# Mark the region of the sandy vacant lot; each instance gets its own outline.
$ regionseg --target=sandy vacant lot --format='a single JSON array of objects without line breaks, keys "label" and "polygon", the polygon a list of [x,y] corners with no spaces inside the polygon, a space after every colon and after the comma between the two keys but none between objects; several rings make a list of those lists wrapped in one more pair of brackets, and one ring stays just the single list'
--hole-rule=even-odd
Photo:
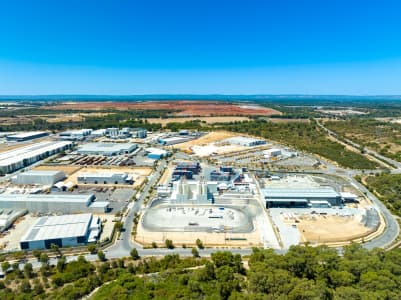
[{"label": "sandy vacant lot", "polygon": [[76,172],[82,168],[81,166],[54,166],[42,165],[34,168],[33,170],[52,171],[62,171],[68,176]]},{"label": "sandy vacant lot", "polygon": [[373,232],[372,230],[362,225],[358,217],[327,216],[311,216],[302,219],[297,225],[304,242],[321,243],[332,243],[350,241],[367,235]]},{"label": "sandy vacant lot", "polygon": [[231,137],[240,136],[246,136],[241,134],[224,131],[215,131],[207,134],[198,139],[184,143],[175,145],[173,147],[178,149],[192,153],[201,157],[209,156],[218,154],[218,155],[231,153],[238,152],[251,149],[249,147],[237,145],[223,145],[218,143],[224,140]]},{"label": "sandy vacant lot", "polygon": [[254,105],[243,105],[232,103],[217,101],[191,101],[184,100],[180,101],[155,101],[133,102],[64,102],[66,103],[45,107],[46,109],[65,110],[96,110],[105,109],[128,110],[165,110],[173,112],[173,115],[180,116],[248,116],[252,115],[261,116],[282,115],[279,111],[265,107]]},{"label": "sandy vacant lot", "polygon": [[20,250],[19,242],[22,237],[31,227],[38,219],[32,215],[27,214],[16,221],[11,228],[6,231],[6,234],[2,233],[0,237],[0,249],[11,251],[9,250]]},{"label": "sandy vacant lot", "polygon": [[224,131],[215,131],[207,134],[197,139],[188,142],[175,145],[172,147],[179,149],[187,149],[193,146],[205,146],[209,144],[214,142],[218,142],[231,137],[238,136],[240,135],[237,133],[230,132]]},{"label": "sandy vacant lot", "polygon": [[179,123],[183,123],[189,121],[198,120],[203,121],[209,124],[218,123],[222,122],[225,123],[237,121],[244,121],[251,120],[247,117],[237,116],[221,116],[217,117],[188,117],[166,118],[151,118],[145,119],[150,123],[158,123],[163,125],[161,126],[164,126],[168,123],[176,122]]},{"label": "sandy vacant lot", "polygon": [[[69,181],[75,183],[73,184],[78,184],[77,177],[84,173],[127,173],[132,176],[135,182],[131,187],[136,187],[141,186],[144,181],[152,172],[152,168],[142,167],[129,167],[107,168],[97,168],[87,167],[82,169],[70,175],[65,181],[65,183]],[[95,186],[122,186],[126,187],[128,185],[121,185],[109,184],[105,185],[103,184],[99,184]],[[85,185],[84,183],[79,185],[92,186],[89,184]]]},{"label": "sandy vacant lot", "polygon": [[102,232],[99,238],[99,241],[103,241],[107,238],[111,238],[112,233],[114,226],[114,224],[115,216],[111,214],[94,214],[100,218],[103,225]]}]

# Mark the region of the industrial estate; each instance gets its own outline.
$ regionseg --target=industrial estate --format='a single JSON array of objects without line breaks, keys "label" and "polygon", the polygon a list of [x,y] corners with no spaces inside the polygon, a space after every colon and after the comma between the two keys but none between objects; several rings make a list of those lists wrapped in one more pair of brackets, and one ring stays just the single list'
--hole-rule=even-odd
[{"label": "industrial estate", "polygon": [[[51,278],[53,288],[68,293],[68,278],[58,279],[69,269],[88,264],[88,268],[96,267],[101,281],[87,281],[90,287],[64,299],[77,299],[119,275],[109,275],[112,269],[126,270],[126,264],[131,260],[129,272],[153,273],[159,260],[183,260],[191,267],[208,269],[207,263],[220,255],[250,255],[250,261],[276,255],[298,255],[296,251],[313,251],[340,254],[358,246],[365,251],[377,248],[392,249],[399,246],[399,226],[393,213],[398,213],[394,186],[387,181],[401,172],[401,162],[344,139],[330,128],[337,128],[342,120],[329,121],[326,115],[316,118],[285,119],[268,117],[271,110],[252,104],[211,104],[212,108],[236,108],[239,115],[230,116],[184,117],[176,112],[130,111],[130,104],[115,103],[119,109],[111,112],[85,112],[85,119],[76,122],[74,114],[63,117],[58,110],[64,105],[42,106],[54,112],[39,121],[19,112],[33,104],[16,102],[9,112],[30,120],[26,125],[3,125],[0,139],[0,278],[14,278],[18,268],[32,268]],[[204,102],[193,106],[202,115],[209,106]],[[5,122],[21,122],[18,117]],[[85,279],[80,270],[76,276]],[[260,116],[247,115],[251,111]],[[28,284],[35,285],[33,277]],[[375,190],[369,186],[373,181]]]},{"label": "industrial estate", "polygon": [[[298,244],[329,245],[336,247],[354,242],[374,240],[387,226],[380,209],[349,175],[327,171],[336,167],[313,155],[295,150],[271,140],[226,131],[164,130],[149,131],[143,128],[111,128],[100,129],[79,129],[56,132],[40,131],[3,133],[1,140],[4,150],[0,154],[0,205],[2,222],[0,242],[1,251],[49,249],[54,245],[58,247],[78,247],[93,243],[113,248],[123,233],[116,230],[116,224],[122,224],[126,238],[127,252],[131,248],[146,249],[154,247],[165,247],[167,239],[177,245],[192,247],[201,240],[203,246],[209,248],[242,248],[263,247],[283,250]],[[285,172],[298,164],[310,172]]]}]

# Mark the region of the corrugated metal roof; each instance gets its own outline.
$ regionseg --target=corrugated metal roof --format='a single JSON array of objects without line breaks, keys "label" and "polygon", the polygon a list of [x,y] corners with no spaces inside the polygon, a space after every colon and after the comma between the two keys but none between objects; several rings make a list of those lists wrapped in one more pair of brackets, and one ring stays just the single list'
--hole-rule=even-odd
[{"label": "corrugated metal roof", "polygon": [[47,132],[41,131],[34,131],[30,132],[26,132],[20,133],[13,135],[7,136],[10,138],[24,138],[38,135],[43,134],[47,134]]},{"label": "corrugated metal roof", "polygon": [[264,193],[265,198],[323,198],[335,198],[340,197],[340,194],[336,192],[333,188],[328,187],[320,188],[293,188],[289,187],[287,188],[268,188],[262,189],[263,195]]},{"label": "corrugated metal roof", "polygon": [[18,176],[53,176],[57,175],[61,173],[64,174],[64,172],[55,170],[28,170],[30,171],[23,172],[17,175]]},{"label": "corrugated metal roof", "polygon": [[72,237],[85,236],[92,218],[92,214],[78,214],[76,215],[69,215],[57,216],[43,217],[39,218],[37,222],[30,229],[21,239],[21,242],[32,241],[36,241],[60,238],[67,238]]},{"label": "corrugated metal roof", "polygon": [[34,202],[34,201],[41,202],[81,202],[88,203],[94,198],[94,194],[0,194],[0,201],[4,201],[21,202],[29,201]]},{"label": "corrugated metal roof", "polygon": [[296,202],[307,203],[308,201],[307,199],[301,198],[270,198],[265,198],[266,201],[271,202]]},{"label": "corrugated metal roof", "polygon": [[131,149],[136,147],[137,145],[133,143],[89,143],[83,145],[79,147],[78,152],[82,151],[83,152],[115,152],[126,151],[131,150]]},{"label": "corrugated metal roof", "polygon": [[60,142],[44,142],[36,143],[32,145],[11,150],[6,152],[0,153],[0,166],[7,166],[11,164],[19,162],[23,160],[38,156],[38,155],[64,147],[73,143],[66,141]]}]

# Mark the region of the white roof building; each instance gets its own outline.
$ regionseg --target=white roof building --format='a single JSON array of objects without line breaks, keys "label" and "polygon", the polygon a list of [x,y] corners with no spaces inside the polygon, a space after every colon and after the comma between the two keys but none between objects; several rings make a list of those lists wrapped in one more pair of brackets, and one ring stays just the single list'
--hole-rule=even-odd
[{"label": "white roof building", "polygon": [[112,156],[117,155],[128,154],[135,150],[137,147],[137,145],[132,143],[89,143],[81,146],[79,148],[77,152],[80,154],[85,155],[97,155]]},{"label": "white roof building", "polygon": [[261,139],[251,138],[253,137],[239,136],[235,136],[237,137],[233,137],[225,139],[224,142],[235,145],[247,146],[249,147],[259,145],[266,144],[266,141]]},{"label": "white roof building", "polygon": [[20,173],[11,179],[13,184],[24,185],[53,185],[57,182],[62,180],[66,178],[65,173],[61,171],[43,170],[32,170]]},{"label": "white roof building", "polygon": [[42,142],[27,146],[0,153],[0,174],[4,174],[14,172],[14,171],[32,164],[59,152],[63,151],[72,147],[72,142],[66,141],[62,141],[56,142],[51,141],[47,142]]},{"label": "white roof building", "polygon": [[95,198],[95,194],[19,194],[4,194],[0,194],[0,208],[17,209],[26,209],[31,212],[48,213],[52,212],[53,213],[59,212],[64,213],[91,212],[95,212],[102,213],[107,212],[108,208],[109,202],[98,201],[94,202]]},{"label": "white roof building", "polygon": [[[20,242],[21,249],[37,249],[50,248],[52,244],[54,244],[60,247],[70,246],[74,246],[87,243],[90,236],[96,239],[100,232],[100,221],[98,217],[95,217],[91,214],[78,214],[76,215],[68,215],[44,217],[39,218],[36,222],[21,239]],[[92,230],[96,231],[97,236],[90,235]]]}]

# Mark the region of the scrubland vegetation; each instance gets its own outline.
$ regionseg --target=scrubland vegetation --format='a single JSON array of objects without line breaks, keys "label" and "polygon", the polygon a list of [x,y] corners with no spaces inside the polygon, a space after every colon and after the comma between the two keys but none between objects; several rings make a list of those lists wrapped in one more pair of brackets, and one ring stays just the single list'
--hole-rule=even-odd
[{"label": "scrubland vegetation", "polygon": [[282,123],[274,123],[261,120],[255,121],[237,122],[225,125],[223,129],[236,132],[245,133],[270,139],[295,148],[304,151],[317,154],[325,158],[338,163],[341,167],[356,169],[373,169],[377,168],[377,164],[358,153],[348,150],[342,145],[334,141],[328,139],[327,135],[313,121],[309,123],[300,122]]},{"label": "scrubland vegetation", "polygon": [[0,282],[0,299],[79,299],[97,289],[91,299],[291,299],[399,299],[399,287],[401,283],[401,249],[386,252],[379,250],[368,251],[356,244],[344,248],[343,255],[338,255],[337,250],[326,247],[294,246],[284,255],[277,254],[272,250],[254,249],[245,264],[242,257],[228,252],[219,252],[212,254],[211,259],[199,258],[181,258],[177,255],[168,255],[161,259],[149,258],[134,261],[121,259],[93,264],[80,257],[78,261],[67,263],[61,257],[56,266],[50,266],[46,261],[42,262],[42,268],[37,272],[33,271],[31,266],[26,267],[21,271],[12,265],[5,279]]}]

